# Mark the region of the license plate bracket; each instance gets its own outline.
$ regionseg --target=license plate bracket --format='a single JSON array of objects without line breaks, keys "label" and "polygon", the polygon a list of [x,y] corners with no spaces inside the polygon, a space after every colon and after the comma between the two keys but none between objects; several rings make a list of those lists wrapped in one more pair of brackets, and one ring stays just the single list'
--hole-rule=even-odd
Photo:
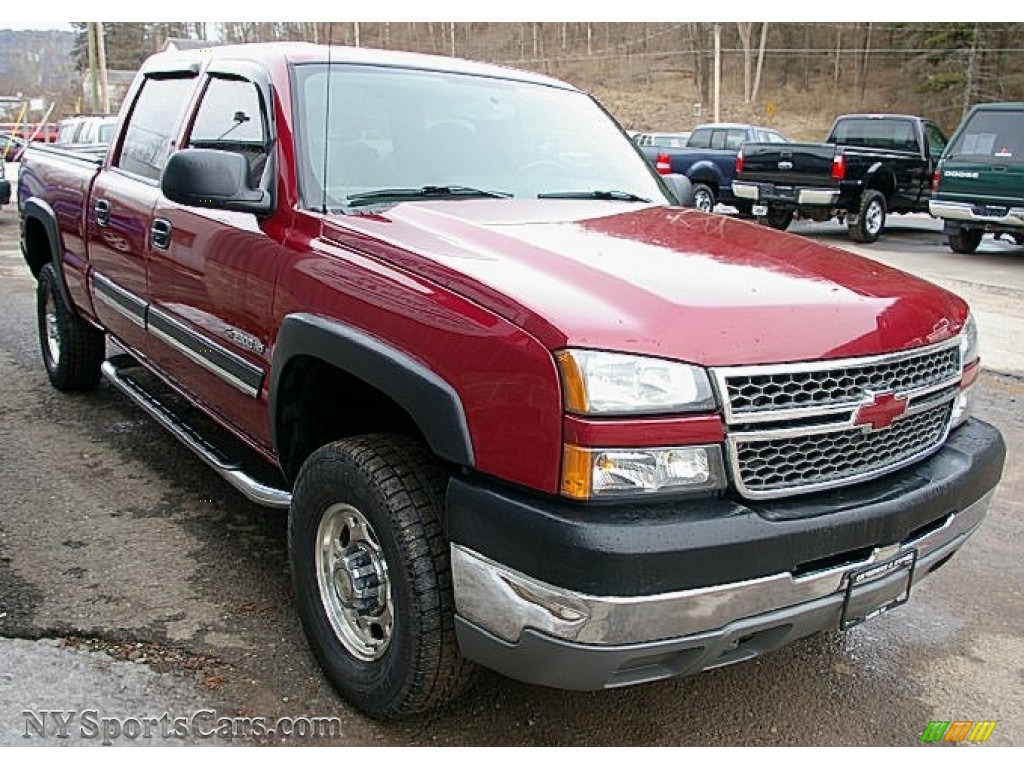
[{"label": "license plate bracket", "polygon": [[884,613],[905,603],[909,598],[917,556],[917,550],[910,550],[885,561],[871,565],[850,573],[847,579],[846,592],[839,628],[845,630]]}]

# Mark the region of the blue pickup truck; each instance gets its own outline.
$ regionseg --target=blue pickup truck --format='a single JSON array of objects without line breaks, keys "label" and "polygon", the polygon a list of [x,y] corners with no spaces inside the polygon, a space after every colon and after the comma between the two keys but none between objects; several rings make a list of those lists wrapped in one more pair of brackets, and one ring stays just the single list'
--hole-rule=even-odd
[{"label": "blue pickup truck", "polygon": [[715,123],[695,127],[684,149],[654,146],[641,146],[641,150],[649,162],[662,174],[675,173],[686,175],[693,184],[695,204],[698,209],[710,212],[718,202],[735,207],[743,215],[751,214],[752,202],[734,198],[731,185],[736,173],[736,155],[745,142],[787,143],[788,139],[773,129],[745,124]]}]

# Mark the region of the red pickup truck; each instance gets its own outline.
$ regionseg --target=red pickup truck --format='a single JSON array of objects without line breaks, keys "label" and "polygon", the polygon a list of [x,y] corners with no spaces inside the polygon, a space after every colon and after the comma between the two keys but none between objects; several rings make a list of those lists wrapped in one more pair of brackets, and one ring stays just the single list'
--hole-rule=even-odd
[{"label": "red pickup truck", "polygon": [[[334,686],[357,707],[377,718],[396,718],[442,705],[466,686],[477,663],[525,681],[573,689],[601,689],[694,673],[748,659],[820,630],[854,626],[907,600],[913,584],[948,560],[981,523],[1006,453],[999,431],[970,416],[979,363],[975,328],[964,301],[919,279],[784,233],[679,206],[687,184],[659,178],[608,113],[578,89],[545,77],[450,58],[279,43],[157,55],[144,65],[124,103],[117,135],[103,158],[42,148],[27,151],[18,190],[24,257],[37,280],[41,354],[51,382],[61,391],[90,388],[104,376],[254,502],[286,510],[296,606],[313,649]],[[107,358],[106,341],[125,351]]]}]

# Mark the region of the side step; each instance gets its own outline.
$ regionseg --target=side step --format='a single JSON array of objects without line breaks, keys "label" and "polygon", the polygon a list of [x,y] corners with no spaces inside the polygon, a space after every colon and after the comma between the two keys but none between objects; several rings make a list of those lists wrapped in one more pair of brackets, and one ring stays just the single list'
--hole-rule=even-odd
[{"label": "side step", "polygon": [[165,428],[223,478],[250,500],[263,506],[279,509],[289,509],[292,495],[287,491],[262,483],[244,470],[241,463],[230,459],[195,429],[180,418],[156,396],[145,389],[136,381],[125,373],[130,369],[142,370],[139,364],[128,355],[119,355],[106,360],[101,367],[102,373],[109,382]]}]

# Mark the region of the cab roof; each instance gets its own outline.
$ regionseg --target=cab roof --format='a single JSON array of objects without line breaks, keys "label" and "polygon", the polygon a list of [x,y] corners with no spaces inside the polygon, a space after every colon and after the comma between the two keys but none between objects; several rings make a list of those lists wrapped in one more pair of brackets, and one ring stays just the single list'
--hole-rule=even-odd
[{"label": "cab roof", "polygon": [[293,64],[322,63],[368,65],[473,75],[519,81],[572,90],[580,90],[567,83],[542,75],[513,68],[436,55],[343,46],[330,46],[301,42],[276,42],[218,46],[209,48],[173,51],[156,54],[148,59],[142,67],[143,74],[192,70],[198,73],[206,62],[219,60],[250,61],[267,67],[282,62]]}]

